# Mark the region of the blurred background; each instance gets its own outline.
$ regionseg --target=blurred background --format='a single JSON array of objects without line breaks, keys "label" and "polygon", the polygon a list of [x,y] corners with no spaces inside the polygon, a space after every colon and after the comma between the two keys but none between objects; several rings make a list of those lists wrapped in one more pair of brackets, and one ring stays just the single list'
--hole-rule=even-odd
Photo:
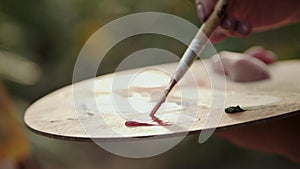
[{"label": "blurred background", "polygon": [[[153,0],[149,1],[133,0],[91,0],[87,1],[81,0],[28,0],[24,1],[12,0],[0,0],[0,169],[30,168],[45,169],[120,168],[126,169],[145,168],[243,168],[247,169],[266,168],[299,168],[297,164],[282,156],[258,152],[238,147],[217,137],[212,137],[205,143],[200,145],[197,141],[197,136],[189,136],[173,149],[161,155],[152,158],[142,159],[127,159],[110,154],[92,143],[85,143],[56,140],[37,135],[29,131],[22,122],[25,109],[32,103],[41,97],[59,88],[71,83],[74,64],[81,48],[89,37],[102,26],[111,21],[128,14],[153,11],[169,13],[183,18],[199,26],[201,25],[197,17],[194,2],[190,0]],[[235,39],[231,38],[215,45],[217,51],[226,50],[241,52],[254,45],[261,45],[274,51],[278,55],[279,60],[294,59],[300,59],[300,33],[300,23],[275,30],[261,33],[256,33],[245,39]],[[152,35],[139,35],[125,40],[116,45],[106,56],[105,63],[99,71],[99,75],[112,72],[123,59],[131,53],[137,50],[154,47],[170,51],[180,56],[184,51],[186,47],[170,38]]]}]

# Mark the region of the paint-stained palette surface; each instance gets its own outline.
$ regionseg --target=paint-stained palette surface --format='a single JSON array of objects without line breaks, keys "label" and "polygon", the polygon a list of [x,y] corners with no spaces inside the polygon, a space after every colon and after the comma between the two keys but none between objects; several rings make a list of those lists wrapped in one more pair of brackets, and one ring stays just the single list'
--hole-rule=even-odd
[{"label": "paint-stained palette surface", "polygon": [[[257,82],[245,83],[238,83],[227,81],[226,100],[224,105],[215,115],[211,110],[214,99],[213,94],[224,94],[220,91],[210,89],[211,82],[208,78],[216,75],[208,75],[207,71],[203,65],[204,62],[197,61],[191,68],[192,72],[197,72],[197,80],[193,81],[198,85],[191,85],[192,81],[186,80],[179,84],[170,95],[167,101],[157,114],[161,119],[174,124],[170,126],[158,126],[126,127],[124,124],[126,120],[130,120],[149,121],[148,114],[160,96],[170,79],[170,75],[174,70],[177,64],[175,63],[131,70],[107,75],[84,81],[60,89],[40,99],[30,106],[25,113],[25,123],[34,132],[47,136],[57,138],[84,141],[94,138],[106,140],[136,138],[156,136],[164,136],[166,137],[186,132],[193,133],[210,128],[222,128],[248,124],[266,119],[279,118],[288,115],[298,113],[300,109],[300,79],[298,73],[300,70],[300,60],[280,62],[270,66],[271,79]],[[241,113],[231,114],[225,113],[224,107],[238,105],[247,110]],[[209,123],[210,119],[215,122]]]}]

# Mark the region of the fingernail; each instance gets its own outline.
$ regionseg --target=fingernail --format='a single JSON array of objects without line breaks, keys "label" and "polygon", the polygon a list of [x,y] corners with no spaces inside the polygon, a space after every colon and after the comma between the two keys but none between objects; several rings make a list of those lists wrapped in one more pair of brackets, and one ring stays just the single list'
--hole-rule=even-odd
[{"label": "fingernail", "polygon": [[206,21],[205,20],[205,12],[204,8],[202,4],[198,4],[197,7],[197,12],[199,17],[202,22]]},{"label": "fingernail", "polygon": [[237,30],[236,31],[240,34],[246,36],[250,34],[251,30],[251,29],[250,25],[246,22],[240,22],[238,26],[237,25]]},{"label": "fingernail", "polygon": [[230,30],[234,29],[235,25],[235,21],[231,18],[226,17],[221,24],[221,27],[225,29]]}]

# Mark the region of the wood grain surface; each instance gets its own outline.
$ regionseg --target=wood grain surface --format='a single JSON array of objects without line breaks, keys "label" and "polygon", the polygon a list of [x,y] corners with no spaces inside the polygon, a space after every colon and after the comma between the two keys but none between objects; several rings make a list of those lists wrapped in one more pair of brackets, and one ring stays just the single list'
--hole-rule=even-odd
[{"label": "wood grain surface", "polygon": [[[135,119],[148,121],[148,113],[155,102],[169,81],[169,76],[174,70],[177,63],[166,64],[120,72],[106,75],[83,81],[60,89],[40,99],[31,105],[25,113],[24,119],[27,126],[33,131],[39,134],[54,138],[81,141],[88,141],[92,138],[102,140],[118,140],[134,138],[148,138],[153,136],[170,137],[177,134],[186,133],[197,133],[205,129],[215,128],[219,129],[229,127],[247,125],[257,122],[277,118],[281,118],[288,115],[296,114],[300,112],[300,80],[299,76],[300,68],[300,60],[294,60],[275,63],[270,66],[271,78],[263,81],[247,83],[237,83],[226,80],[226,98],[225,105],[222,106],[217,113],[212,111],[214,98],[211,91],[221,92],[211,88],[211,82],[210,78],[219,76],[221,75],[208,73],[207,69],[210,61],[198,61],[192,66],[191,71],[197,79],[191,79],[183,80],[175,89],[171,94],[162,110],[158,113],[161,119],[174,123],[170,126],[159,126],[127,127],[124,125],[125,121]],[[247,110],[241,113],[231,114],[225,114],[224,107],[238,105]]]}]

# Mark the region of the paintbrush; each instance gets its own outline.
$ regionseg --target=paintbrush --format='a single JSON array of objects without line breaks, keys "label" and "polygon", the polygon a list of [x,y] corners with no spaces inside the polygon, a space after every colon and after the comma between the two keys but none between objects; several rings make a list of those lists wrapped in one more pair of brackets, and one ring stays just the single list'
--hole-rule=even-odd
[{"label": "paintbrush", "polygon": [[177,84],[187,71],[194,61],[202,52],[209,38],[219,25],[226,14],[227,8],[228,10],[230,0],[219,0],[216,5],[212,13],[204,23],[203,23],[190,44],[187,49],[184,53],[177,67],[175,72],[172,77],[168,86],[165,90],[163,94],[160,99],[151,111],[150,116],[154,122],[159,120],[155,115],[158,110],[165,101],[168,95],[176,84]]}]

